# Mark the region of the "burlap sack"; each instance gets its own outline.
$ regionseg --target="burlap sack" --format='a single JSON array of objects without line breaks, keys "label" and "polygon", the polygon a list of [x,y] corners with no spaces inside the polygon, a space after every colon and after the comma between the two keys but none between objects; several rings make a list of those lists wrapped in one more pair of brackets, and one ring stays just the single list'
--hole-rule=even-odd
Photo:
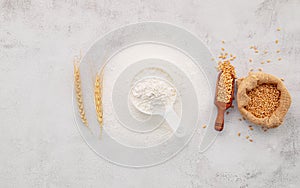
[{"label": "burlap sack", "polygon": [[[272,75],[261,72],[253,73],[252,71],[247,77],[239,79],[237,82],[238,91],[237,92],[237,100],[238,108],[241,114],[247,119],[251,122],[258,125],[269,128],[273,128],[277,127],[281,125],[288,110],[291,104],[291,97],[288,91],[281,80]],[[250,91],[261,84],[273,84],[277,85],[277,89],[281,92],[279,102],[279,106],[273,113],[271,116],[272,117],[258,118],[250,112],[245,109],[250,99],[246,92]]]}]

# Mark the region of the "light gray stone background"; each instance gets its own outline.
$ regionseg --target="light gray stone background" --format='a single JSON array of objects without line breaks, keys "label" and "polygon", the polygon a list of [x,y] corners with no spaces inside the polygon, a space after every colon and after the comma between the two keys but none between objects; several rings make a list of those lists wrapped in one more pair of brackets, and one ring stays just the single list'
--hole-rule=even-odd
[{"label": "light gray stone background", "polygon": [[[300,161],[300,111],[299,107],[300,83],[300,0],[253,0],[249,1],[223,0],[186,0],[182,1],[164,0],[125,0],[121,1],[71,0],[54,0],[50,1],[34,0],[0,0],[0,173],[0,187],[75,187],[128,188],[153,187],[174,188],[219,187],[300,187]],[[204,131],[200,126],[192,141],[181,153],[171,160],[158,166],[142,169],[133,169],[116,166],[100,158],[84,143],[74,123],[71,96],[73,71],[72,62],[73,56],[78,54],[80,49],[84,53],[93,42],[107,32],[126,24],[149,20],[168,22],[186,28],[200,38],[210,49],[216,57],[221,49],[221,40],[226,40],[225,49],[237,55],[236,68],[239,77],[245,76],[250,69],[262,67],[265,71],[283,78],[293,98],[293,103],[283,126],[264,132],[256,126],[253,132],[248,130],[248,122],[237,120],[241,117],[235,108],[226,117],[226,127],[213,146],[204,154],[198,153],[199,132]],[[249,49],[249,45],[256,45],[261,49],[267,49],[271,52],[266,56],[256,55]],[[273,60],[270,64],[259,64],[266,58]],[[248,134],[255,141],[251,143],[244,138]],[[256,61],[251,64],[247,63],[248,58],[252,58]],[[282,49],[280,54],[273,53],[278,48]],[[274,40],[279,38],[279,45],[275,45]],[[276,31],[277,26],[282,28],[280,32]],[[242,133],[241,137],[236,136],[238,132]],[[278,56],[283,61],[277,61]]]}]

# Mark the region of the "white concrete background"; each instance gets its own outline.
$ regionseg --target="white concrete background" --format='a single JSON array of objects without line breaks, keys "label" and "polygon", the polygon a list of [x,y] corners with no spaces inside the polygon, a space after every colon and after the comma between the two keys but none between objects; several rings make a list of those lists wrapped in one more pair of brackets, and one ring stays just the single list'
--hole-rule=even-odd
[{"label": "white concrete background", "polygon": [[[300,187],[300,161],[300,111],[299,107],[300,83],[300,68],[299,64],[300,54],[300,0],[254,0],[250,1],[220,0],[187,0],[183,1],[161,0],[128,0],[124,1],[68,0],[63,1],[21,0],[0,0],[0,156],[0,187],[88,187],[119,188],[162,187],[166,188],[223,187]],[[263,67],[265,71],[285,78],[285,82],[293,97],[293,104],[287,116],[286,123],[281,127],[265,133],[258,128],[253,131],[248,131],[248,123],[239,121],[239,113],[233,109],[226,119],[226,129],[210,150],[201,155],[197,150],[199,134],[195,135],[193,140],[181,153],[171,160],[161,165],[144,169],[128,169],[111,164],[98,157],[84,142],[74,124],[71,98],[72,76],[72,58],[82,49],[84,53],[94,41],[107,32],[125,24],[148,20],[169,22],[184,27],[200,37],[216,56],[220,50],[220,40],[226,40],[226,49],[237,55],[236,65],[239,76],[245,76],[250,68]],[[262,48],[267,48],[273,51],[278,48],[273,43],[277,37],[280,41],[282,62],[276,62],[277,54],[271,54],[273,63],[261,66],[259,62],[252,64],[247,63],[248,58],[254,56],[248,49],[249,45],[256,44]],[[243,137],[248,134],[254,139],[254,143],[250,143]],[[276,32],[276,27],[282,27],[282,32]],[[242,132],[241,138],[236,136],[237,132]]]}]

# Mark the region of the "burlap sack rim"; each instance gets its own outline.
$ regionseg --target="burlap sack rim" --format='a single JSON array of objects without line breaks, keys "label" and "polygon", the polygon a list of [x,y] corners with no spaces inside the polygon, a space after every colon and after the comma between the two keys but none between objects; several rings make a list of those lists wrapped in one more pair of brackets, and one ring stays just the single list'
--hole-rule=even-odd
[{"label": "burlap sack rim", "polygon": [[[251,122],[258,125],[269,128],[273,128],[277,127],[281,125],[288,110],[291,104],[291,97],[288,91],[281,80],[274,76],[273,75],[261,72],[256,73],[252,72],[245,78],[239,79],[237,82],[238,89],[237,96],[237,100],[238,108],[242,115]],[[259,118],[255,117],[252,113],[248,111],[244,108],[248,103],[250,99],[246,93],[259,85],[266,83],[272,84],[277,84],[277,88],[281,93],[279,101],[280,103],[278,108],[274,112],[271,117]]]}]

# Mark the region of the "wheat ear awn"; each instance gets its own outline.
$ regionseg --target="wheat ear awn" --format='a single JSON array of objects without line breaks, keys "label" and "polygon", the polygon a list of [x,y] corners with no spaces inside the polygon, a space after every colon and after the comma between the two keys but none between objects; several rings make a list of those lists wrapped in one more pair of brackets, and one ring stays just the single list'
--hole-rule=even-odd
[{"label": "wheat ear awn", "polygon": [[76,98],[79,112],[80,116],[81,119],[83,123],[87,126],[88,126],[88,122],[85,114],[83,101],[82,97],[81,84],[80,73],[78,63],[79,65],[79,61],[78,58],[75,58],[74,63],[74,83],[76,94]]}]

